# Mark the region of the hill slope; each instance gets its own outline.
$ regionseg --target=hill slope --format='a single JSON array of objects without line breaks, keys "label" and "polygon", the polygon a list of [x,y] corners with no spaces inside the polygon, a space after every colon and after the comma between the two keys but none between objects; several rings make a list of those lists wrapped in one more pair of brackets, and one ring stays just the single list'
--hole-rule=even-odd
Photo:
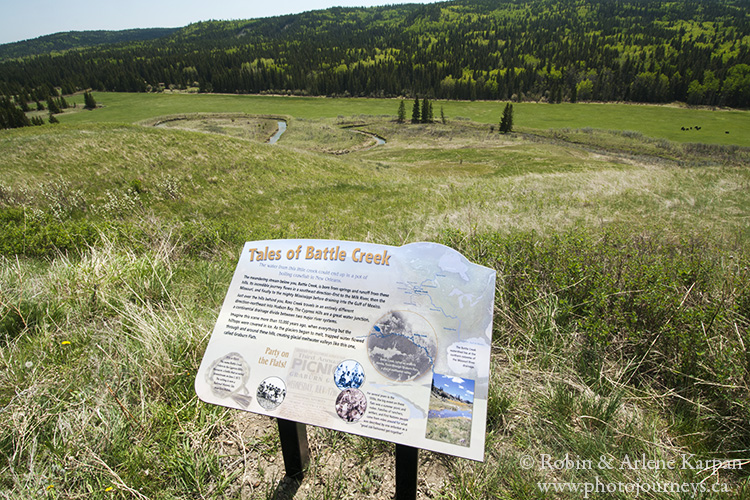
[{"label": "hill slope", "polygon": [[540,100],[552,102],[586,100],[652,102],[685,101],[698,104],[750,107],[750,16],[747,1],[718,0],[672,3],[632,0],[618,2],[533,0],[529,1],[456,0],[426,5],[404,5],[369,8],[337,8],[265,19],[197,23],[155,41],[99,48],[0,64],[0,93],[11,95],[45,85],[120,91],[144,91],[167,87],[199,86],[202,91],[229,93],[290,93],[316,95],[390,96],[415,94],[454,99],[499,99]]},{"label": "hill slope", "polygon": [[0,61],[37,55],[49,54],[55,52],[112,44],[147,41],[167,36],[175,32],[178,28],[152,28],[148,29],[136,29],[116,31],[106,31],[102,30],[90,31],[74,31],[57,33],[43,36],[33,39],[0,45]]},{"label": "hill slope", "polygon": [[[301,149],[307,134],[321,134],[333,123],[294,119],[276,147],[216,134],[112,124],[66,124],[0,132],[0,403],[7,424],[0,426],[0,452],[9,462],[0,469],[0,489],[8,497],[119,498],[136,491],[142,498],[281,498],[284,473],[277,428],[271,419],[201,403],[195,400],[194,378],[243,241],[270,238],[329,238],[397,244],[422,240],[442,242],[498,272],[485,463],[469,462],[424,451],[420,453],[420,498],[542,498],[538,483],[694,484],[727,493],[700,497],[746,500],[749,487],[743,465],[750,442],[747,347],[750,343],[750,261],[747,249],[750,169],[741,154],[722,165],[708,150],[691,152],[691,167],[645,154],[641,138],[626,138],[640,155],[518,134],[477,134],[488,127],[457,119],[446,124],[402,125],[373,117],[366,128],[387,139],[387,145],[339,157]],[[296,498],[393,497],[393,445],[310,426],[311,464]],[[555,460],[630,462],[630,457],[692,465],[660,468],[632,467],[556,469],[518,466],[522,459],[547,455]],[[454,439],[463,422],[446,419],[429,428],[437,439]],[[581,493],[564,491],[554,498],[578,500]],[[697,466],[717,459],[725,469]]]}]

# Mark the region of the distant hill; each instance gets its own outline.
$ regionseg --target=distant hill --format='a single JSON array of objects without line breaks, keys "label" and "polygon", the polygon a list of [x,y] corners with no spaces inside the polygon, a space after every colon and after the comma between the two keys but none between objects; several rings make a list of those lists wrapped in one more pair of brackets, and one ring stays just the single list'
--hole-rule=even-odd
[{"label": "distant hill", "polygon": [[78,49],[111,44],[148,41],[167,36],[178,30],[180,28],[152,28],[148,29],[134,29],[118,31],[74,31],[51,34],[28,40],[4,44],[0,44],[0,61],[37,55],[48,54],[74,49]]},{"label": "distant hill", "polygon": [[750,107],[750,0],[688,0],[677,2],[650,0],[455,0],[431,4],[409,4],[367,8],[335,8],[264,19],[196,23],[152,40],[111,42],[58,54],[0,62],[0,94],[11,95],[54,87],[139,92],[198,86],[201,92],[242,93],[284,93],[306,95],[386,97],[390,96],[555,102],[600,101],[660,102],[683,101],[693,104]]}]

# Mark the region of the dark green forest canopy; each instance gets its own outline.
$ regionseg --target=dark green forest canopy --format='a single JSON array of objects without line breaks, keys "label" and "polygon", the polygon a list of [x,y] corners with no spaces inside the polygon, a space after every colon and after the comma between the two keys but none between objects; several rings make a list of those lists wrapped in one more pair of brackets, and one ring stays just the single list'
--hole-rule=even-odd
[{"label": "dark green forest canopy", "polygon": [[229,93],[290,93],[302,95],[359,96],[421,96],[452,99],[508,99],[556,102],[583,100],[653,102],[685,101],[692,104],[750,107],[750,0],[653,1],[649,0],[457,0],[425,5],[414,4],[368,8],[338,8],[249,21],[212,21],[193,24],[160,39],[73,50],[54,55],[39,55],[0,63],[0,94],[15,95],[42,87],[138,92],[198,86],[201,91]]}]

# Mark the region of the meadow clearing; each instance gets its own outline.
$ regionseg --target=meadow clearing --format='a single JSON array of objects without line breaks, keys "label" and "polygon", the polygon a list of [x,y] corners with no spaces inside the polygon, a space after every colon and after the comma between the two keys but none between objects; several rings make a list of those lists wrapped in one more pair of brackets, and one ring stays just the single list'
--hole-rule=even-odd
[{"label": "meadow clearing", "polygon": [[[203,404],[195,396],[192,382],[243,242],[271,238],[331,238],[397,245],[424,240],[444,243],[498,272],[485,463],[421,452],[419,498],[550,498],[537,482],[709,485],[696,498],[747,498],[750,439],[749,362],[746,346],[750,341],[750,224],[750,120],[746,111],[609,104],[515,104],[516,133],[497,134],[503,103],[440,102],[448,122],[419,125],[394,123],[398,100],[96,93],[100,109],[65,113],[59,125],[0,131],[0,411],[4,422],[0,429],[0,498],[390,498],[394,489],[392,444],[311,427],[311,466],[301,486],[285,482],[276,429],[271,419]],[[539,468],[541,456],[621,463],[635,456],[689,467]],[[157,118],[190,114],[201,130],[153,126]],[[263,143],[277,117],[286,120],[289,127],[276,146]],[[365,149],[368,139],[356,129],[383,137],[387,144]],[[648,490],[641,498],[682,498],[674,493]],[[632,490],[606,493],[606,498],[633,498]],[[554,498],[581,498],[581,492],[555,492]],[[525,457],[535,458],[537,467],[523,467]],[[218,124],[205,113],[222,114]]]}]

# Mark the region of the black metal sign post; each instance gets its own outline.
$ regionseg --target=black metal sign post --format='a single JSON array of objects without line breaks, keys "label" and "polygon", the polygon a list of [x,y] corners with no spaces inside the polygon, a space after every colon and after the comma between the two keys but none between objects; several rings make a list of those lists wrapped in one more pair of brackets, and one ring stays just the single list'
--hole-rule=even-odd
[{"label": "black metal sign post", "polygon": [[[282,451],[287,477],[298,480],[302,480],[305,470],[309,463],[309,450],[305,425],[297,422],[277,418]],[[395,500],[415,500],[417,496],[418,463],[419,449],[404,445],[396,444],[396,472],[395,483],[396,491]]]},{"label": "black metal sign post", "polygon": [[418,458],[420,449],[400,444],[396,444],[396,491],[395,500],[415,500],[417,496]]},{"label": "black metal sign post", "polygon": [[281,447],[287,476],[294,479],[300,480],[303,478],[305,470],[309,462],[309,451],[306,430],[306,426],[303,424],[279,418],[277,418]]}]

